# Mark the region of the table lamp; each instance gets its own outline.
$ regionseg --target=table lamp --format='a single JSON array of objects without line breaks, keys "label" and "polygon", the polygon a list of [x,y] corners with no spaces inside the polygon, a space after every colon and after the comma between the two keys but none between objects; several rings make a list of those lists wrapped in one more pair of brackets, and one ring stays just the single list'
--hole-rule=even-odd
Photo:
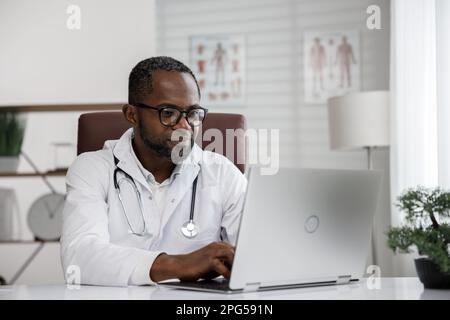
[{"label": "table lamp", "polygon": [[[388,146],[390,139],[389,103],[390,99],[388,91],[370,91],[366,92],[350,93],[342,96],[334,97],[328,99],[328,116],[330,147],[333,150],[349,151],[354,150],[361,150],[365,149],[367,153],[367,169],[372,170],[372,150],[377,147]],[[372,233],[372,263],[376,264],[374,245],[373,232]]]}]

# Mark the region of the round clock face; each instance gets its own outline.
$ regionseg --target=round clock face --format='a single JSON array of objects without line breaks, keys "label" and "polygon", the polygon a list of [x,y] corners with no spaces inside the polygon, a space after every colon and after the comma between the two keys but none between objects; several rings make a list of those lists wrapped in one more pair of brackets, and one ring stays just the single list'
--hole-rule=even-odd
[{"label": "round clock face", "polygon": [[64,205],[65,195],[57,193],[53,193],[51,194],[47,194],[37,199],[32,205],[28,214],[28,224],[35,237],[41,240],[57,240],[60,238],[62,225],[62,212]]}]

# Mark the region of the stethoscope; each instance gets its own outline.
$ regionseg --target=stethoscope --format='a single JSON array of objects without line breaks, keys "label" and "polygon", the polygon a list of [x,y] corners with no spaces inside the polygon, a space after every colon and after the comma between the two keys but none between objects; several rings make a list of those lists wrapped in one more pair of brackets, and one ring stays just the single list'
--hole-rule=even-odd
[{"label": "stethoscope", "polygon": [[[119,161],[114,155],[115,169],[113,175],[114,186],[117,192],[119,200],[125,216],[128,225],[130,229],[132,234],[139,236],[144,236],[146,233],[146,226],[143,209],[140,193],[133,178],[127,173],[123,170],[117,166]],[[143,223],[142,231],[136,231],[133,227],[130,220],[128,215],[122,198],[120,192],[120,186],[116,175],[120,172],[125,176],[125,180],[132,186],[137,196],[139,204],[139,207]],[[195,202],[197,182],[198,180],[198,174],[193,183],[191,201],[189,220],[182,225],[180,229],[181,233],[187,238],[193,238],[197,236],[199,232],[199,227],[194,221]]]}]

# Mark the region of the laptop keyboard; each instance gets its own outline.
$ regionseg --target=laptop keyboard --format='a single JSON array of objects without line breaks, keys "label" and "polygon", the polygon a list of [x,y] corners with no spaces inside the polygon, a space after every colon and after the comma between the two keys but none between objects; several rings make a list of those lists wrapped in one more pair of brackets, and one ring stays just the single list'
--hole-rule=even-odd
[{"label": "laptop keyboard", "polygon": [[183,281],[174,283],[170,283],[171,286],[178,286],[188,288],[210,289],[215,290],[226,291],[230,290],[229,283],[229,281],[225,279],[220,279],[218,280],[202,280],[194,282],[187,282]]}]

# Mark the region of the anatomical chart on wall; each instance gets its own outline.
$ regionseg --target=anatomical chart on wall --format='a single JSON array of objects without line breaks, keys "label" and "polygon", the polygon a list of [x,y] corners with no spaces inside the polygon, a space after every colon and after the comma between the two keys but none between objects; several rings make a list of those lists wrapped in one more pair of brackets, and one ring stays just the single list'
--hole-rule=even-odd
[{"label": "anatomical chart on wall", "polygon": [[343,94],[360,90],[360,58],[359,35],[358,31],[333,31],[307,32],[304,34],[303,53],[304,85],[305,93],[305,102],[312,104],[320,104],[325,103],[329,97]]},{"label": "anatomical chart on wall", "polygon": [[202,93],[201,103],[203,107],[214,106],[243,106],[245,98],[245,37],[241,35],[218,35],[213,36],[194,36],[190,37],[190,63],[192,70],[196,76]]}]

